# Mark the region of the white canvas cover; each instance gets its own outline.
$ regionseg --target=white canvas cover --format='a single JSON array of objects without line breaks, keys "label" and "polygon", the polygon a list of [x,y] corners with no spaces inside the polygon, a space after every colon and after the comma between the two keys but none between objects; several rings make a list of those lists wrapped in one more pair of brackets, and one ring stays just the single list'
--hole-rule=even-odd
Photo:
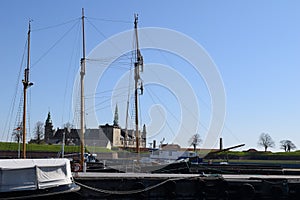
[{"label": "white canvas cover", "polygon": [[67,159],[0,159],[0,192],[7,192],[23,190],[32,190],[49,188],[72,183],[72,177],[70,165],[70,161]]}]

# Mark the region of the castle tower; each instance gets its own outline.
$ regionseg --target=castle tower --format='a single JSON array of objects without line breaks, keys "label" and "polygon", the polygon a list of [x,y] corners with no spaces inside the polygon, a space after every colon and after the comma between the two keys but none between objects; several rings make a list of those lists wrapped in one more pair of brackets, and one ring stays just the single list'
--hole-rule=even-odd
[{"label": "castle tower", "polygon": [[44,131],[45,141],[47,143],[49,143],[50,139],[53,137],[54,129],[53,131],[53,126],[51,118],[51,115],[49,111],[48,114],[47,118],[45,122],[44,130],[45,132]]}]

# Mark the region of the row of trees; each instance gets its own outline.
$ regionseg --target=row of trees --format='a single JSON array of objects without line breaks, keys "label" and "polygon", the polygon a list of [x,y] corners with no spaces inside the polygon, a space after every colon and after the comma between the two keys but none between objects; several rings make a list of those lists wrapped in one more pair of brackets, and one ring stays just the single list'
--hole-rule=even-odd
[{"label": "row of trees", "polygon": [[[268,133],[262,133],[259,138],[258,145],[262,147],[264,147],[265,152],[266,152],[268,148],[272,148],[275,147],[275,143],[274,141]],[[296,147],[294,143],[292,141],[288,140],[281,140],[280,143],[280,148],[284,150],[285,152],[289,152],[294,149],[296,149]]]},{"label": "row of trees", "polygon": [[[40,121],[37,121],[34,128],[34,134],[33,139],[30,140],[31,144],[32,143],[42,144],[44,141],[44,123]],[[20,126],[14,130],[12,135],[14,140],[15,141],[19,142],[22,141],[23,136],[22,131],[22,124],[20,124]],[[74,128],[74,126],[70,123],[68,122],[63,125],[64,128]]]},{"label": "row of trees", "polygon": [[[275,147],[275,143],[274,141],[268,133],[262,133],[259,138],[258,145],[265,148],[264,149],[265,153],[268,149],[269,148],[273,148]],[[284,150],[285,152],[289,152],[292,150],[296,149],[296,147],[294,143],[292,141],[288,140],[281,140],[280,143],[280,148]],[[194,149],[195,152],[196,148],[202,141],[199,134],[195,134],[189,139],[189,143]]]}]

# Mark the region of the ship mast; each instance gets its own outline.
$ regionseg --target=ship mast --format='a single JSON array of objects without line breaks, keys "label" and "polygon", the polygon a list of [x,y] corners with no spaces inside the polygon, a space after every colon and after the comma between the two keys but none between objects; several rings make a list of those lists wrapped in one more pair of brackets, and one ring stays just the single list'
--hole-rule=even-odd
[{"label": "ship mast", "polygon": [[[138,89],[142,90],[141,91],[141,95],[143,92],[143,85],[141,81],[139,73],[143,70],[143,58],[141,54],[139,49],[138,36],[137,26],[138,22],[138,17],[139,16],[135,15],[134,25],[136,45],[135,54],[134,72],[135,86],[135,122],[136,128],[135,132],[136,142],[136,153],[139,153],[140,150],[139,145],[139,128],[138,109]],[[139,86],[139,82],[140,84],[140,89]]]},{"label": "ship mast", "polygon": [[85,19],[84,12],[84,8],[82,8],[82,33],[83,51],[83,55],[81,59],[81,65],[80,78],[81,94],[80,92],[81,97],[80,112],[80,130],[81,146],[81,150],[80,165],[82,166],[82,170],[84,166],[84,136],[85,132],[84,123],[84,112],[85,114],[84,105],[84,78],[86,65],[85,48],[85,40],[84,21],[84,17]]},{"label": "ship mast", "polygon": [[24,79],[22,80],[23,86],[23,129],[22,127],[23,135],[23,154],[22,156],[25,160],[26,158],[26,113],[27,95],[27,88],[28,88],[34,84],[29,81],[29,75],[30,57],[30,41],[31,25],[31,21],[29,21],[28,37],[27,48],[28,46],[27,53],[27,66],[24,71]]},{"label": "ship mast", "polygon": [[125,149],[126,148],[128,144],[127,145],[128,137],[128,117],[129,103],[129,97],[130,93],[128,93],[127,103],[126,110],[126,115],[125,130],[124,145]]}]

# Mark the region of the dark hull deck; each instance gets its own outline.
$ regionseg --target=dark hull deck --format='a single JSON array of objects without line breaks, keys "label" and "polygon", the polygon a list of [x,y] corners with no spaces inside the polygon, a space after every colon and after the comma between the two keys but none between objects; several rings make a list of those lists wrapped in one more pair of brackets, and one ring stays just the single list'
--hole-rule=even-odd
[{"label": "dark hull deck", "polygon": [[246,199],[300,199],[300,176],[290,175],[237,175],[233,174],[215,175],[183,174],[161,174],[139,173],[77,173],[74,178],[77,184],[81,186],[80,194],[82,199],[197,199],[201,200],[214,199],[231,199],[235,200]]},{"label": "dark hull deck", "polygon": [[81,195],[77,192],[80,190],[80,186],[77,185],[73,183],[73,184],[59,186],[46,189],[34,190],[22,191],[4,192],[0,193],[0,199],[7,199],[5,200],[14,199],[44,199],[42,198],[51,199],[61,200],[66,199],[73,199],[73,200],[82,198],[80,197]]}]

